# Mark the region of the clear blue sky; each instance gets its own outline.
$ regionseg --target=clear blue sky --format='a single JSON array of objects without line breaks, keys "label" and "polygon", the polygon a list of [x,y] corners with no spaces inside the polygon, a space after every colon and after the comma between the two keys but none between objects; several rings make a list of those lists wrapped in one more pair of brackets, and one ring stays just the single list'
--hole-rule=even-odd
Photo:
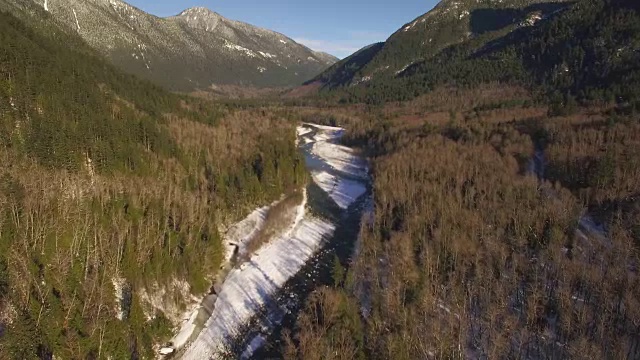
[{"label": "clear blue sky", "polygon": [[187,8],[195,6],[204,6],[228,18],[241,21],[280,32],[315,50],[325,51],[341,58],[349,55],[363,46],[379,41],[383,41],[400,27],[433,8],[438,0],[326,0],[320,1],[306,0],[137,0],[124,0],[139,8],[154,15],[163,17],[177,14]]}]

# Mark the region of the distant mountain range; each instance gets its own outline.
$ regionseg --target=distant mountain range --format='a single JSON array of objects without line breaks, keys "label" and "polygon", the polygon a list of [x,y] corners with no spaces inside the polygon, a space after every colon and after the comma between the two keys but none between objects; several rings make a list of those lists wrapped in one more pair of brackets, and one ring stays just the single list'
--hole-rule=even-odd
[{"label": "distant mountain range", "polygon": [[0,7],[18,14],[28,14],[33,17],[51,15],[60,24],[78,33],[87,43],[117,66],[130,73],[143,77],[172,90],[189,91],[225,85],[246,85],[260,87],[276,87],[298,85],[315,76],[339,59],[328,54],[316,52],[279,33],[228,19],[206,8],[190,8],[175,16],[164,18],[156,17],[119,0],[0,0]]}]

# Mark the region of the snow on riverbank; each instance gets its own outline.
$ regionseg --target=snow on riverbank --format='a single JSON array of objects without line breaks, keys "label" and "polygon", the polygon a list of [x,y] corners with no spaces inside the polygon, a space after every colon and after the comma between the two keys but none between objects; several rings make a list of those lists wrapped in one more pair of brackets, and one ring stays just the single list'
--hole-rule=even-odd
[{"label": "snow on riverbank", "polygon": [[334,231],[334,225],[305,213],[306,200],[299,208],[294,225],[255,253],[250,260],[239,269],[232,270],[225,281],[219,294],[212,315],[206,323],[205,328],[194,342],[185,352],[183,359],[202,359],[214,357],[224,349],[231,337],[238,334],[239,329],[263,306],[270,300],[272,295],[285,284],[287,280],[296,274],[306,262],[320,247],[324,239]]},{"label": "snow on riverbank", "polygon": [[[198,334],[195,325],[198,317],[194,314],[184,325],[183,330],[174,339],[174,345],[177,349],[184,347],[183,359],[205,359],[218,357],[258,311],[273,300],[273,296],[290,279],[297,274],[307,262],[322,246],[324,242],[335,230],[335,226],[306,212],[307,194],[305,189],[302,203],[295,208],[295,216],[289,216],[290,226],[283,229],[237,268],[230,270],[217,292],[217,298],[202,331]],[[340,208],[346,209],[366,192],[367,172],[366,163],[349,148],[335,143],[344,133],[344,129],[309,124],[297,128],[298,140],[302,139],[305,144],[310,144],[311,154],[320,165],[320,169],[311,168],[313,181],[332,198]],[[237,255],[245,253],[247,245],[265,225],[267,215],[271,206],[259,208],[242,221],[233,226],[225,235],[226,256],[227,264],[235,265]],[[263,345],[265,338],[257,337],[251,343],[247,355]]]},{"label": "snow on riverbank", "polygon": [[226,248],[225,263],[230,262],[235,253],[244,253],[247,245],[259,231],[263,228],[266,217],[269,211],[277,202],[270,205],[256,209],[243,220],[233,225],[227,232],[224,240]]},{"label": "snow on riverbank", "polygon": [[358,181],[341,178],[330,174],[324,171],[312,171],[312,177],[315,183],[324,191],[329,195],[340,208],[345,209],[347,208],[366,192],[366,188],[364,184]]},{"label": "snow on riverbank", "polygon": [[[366,183],[368,179],[368,168],[366,162],[354,153],[352,149],[336,143],[339,138],[343,136],[345,130],[341,128],[310,124],[305,124],[298,128],[298,134],[302,134],[305,141],[312,142],[311,154],[319,159],[333,171],[326,171],[319,169],[312,169],[311,174],[314,182],[333,199],[338,206],[343,209],[347,208],[366,192]],[[313,137],[307,136],[312,128],[317,130]]]},{"label": "snow on riverbank", "polygon": [[[243,253],[249,241],[263,228],[267,214],[272,206],[278,202],[275,202],[269,206],[262,207],[255,210],[244,219],[230,227],[225,236],[224,240],[224,244],[226,251],[222,267],[231,265],[232,260],[235,254]],[[172,347],[161,349],[167,354],[173,353],[174,351],[182,349],[193,335],[197,328],[197,320],[202,308],[203,304],[202,303],[194,305],[183,316],[183,322],[180,328],[171,341]]]},{"label": "snow on riverbank", "polygon": [[[312,152],[323,160],[329,165],[335,169],[349,175],[362,179],[366,179],[368,170],[365,162],[355,155],[353,154],[353,150],[345,146],[335,144],[325,140],[314,143]],[[330,138],[327,140],[332,140],[336,138]]]}]

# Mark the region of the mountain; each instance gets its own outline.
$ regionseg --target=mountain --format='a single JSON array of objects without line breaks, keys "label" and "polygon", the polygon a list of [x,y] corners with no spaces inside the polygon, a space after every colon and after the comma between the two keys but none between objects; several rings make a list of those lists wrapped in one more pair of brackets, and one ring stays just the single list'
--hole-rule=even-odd
[{"label": "mountain", "polygon": [[452,45],[472,41],[479,47],[491,40],[502,36],[521,27],[532,26],[549,15],[567,6],[564,0],[499,0],[443,0],[429,12],[406,24],[388,38],[386,42],[372,45],[339,62],[308,83],[321,82],[326,90],[344,86],[365,85],[379,78],[393,78],[401,75],[412,65],[430,58]]},{"label": "mountain", "polygon": [[[385,43],[382,48],[371,53],[368,61],[355,60],[363,56],[362,51],[342,61],[314,80],[315,86],[325,90],[324,96],[337,97],[344,102],[359,102],[374,103],[409,100],[440,87],[470,87],[490,83],[512,84],[530,89],[539,95],[537,99],[550,103],[556,112],[577,102],[615,102],[640,108],[639,97],[640,59],[637,3],[630,0],[582,0],[575,2],[550,3],[514,2],[502,1],[497,8],[476,8],[470,11],[444,5],[453,3],[445,1],[430,13],[405,26]],[[447,32],[443,30],[457,24],[458,31]],[[456,36],[469,29],[464,38]],[[445,38],[435,37],[439,34],[449,34]],[[347,69],[354,62],[356,68]]]},{"label": "mountain", "polygon": [[[330,55],[315,52],[279,33],[228,19],[206,8],[190,8],[173,17],[161,18],[146,13],[120,0],[38,0],[28,1],[2,0],[4,8],[9,10],[26,9],[34,16],[41,16],[46,12],[65,26],[75,31],[93,48],[123,70],[150,80],[171,90],[186,91],[209,88],[213,85],[247,85],[261,87],[275,87],[297,85],[316,75],[338,59]],[[43,11],[35,9],[32,4],[38,5]]]}]

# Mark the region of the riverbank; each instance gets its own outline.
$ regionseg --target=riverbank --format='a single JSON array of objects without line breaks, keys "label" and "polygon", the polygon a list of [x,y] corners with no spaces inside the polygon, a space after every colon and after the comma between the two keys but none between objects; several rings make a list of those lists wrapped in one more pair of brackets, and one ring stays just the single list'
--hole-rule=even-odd
[{"label": "riverbank", "polygon": [[[293,214],[281,230],[264,240],[264,245],[252,254],[244,253],[247,247],[265,226],[265,219],[269,211],[275,204],[257,209],[245,219],[232,227],[225,237],[227,266],[221,270],[225,282],[215,284],[213,292],[206,297],[185,323],[172,341],[173,357],[188,359],[215,358],[229,353],[243,334],[247,334],[247,325],[259,315],[270,316],[263,311],[277,300],[278,294],[315,258],[320,257],[321,249],[335,236],[337,220],[367,192],[366,163],[354,154],[352,150],[336,143],[343,133],[342,129],[306,124],[298,128],[298,143],[305,155],[307,166],[313,180],[304,191],[303,202],[293,208]],[[265,343],[265,336],[249,338],[247,347],[243,357],[248,357]],[[351,211],[352,217],[357,218],[359,210]]]}]

